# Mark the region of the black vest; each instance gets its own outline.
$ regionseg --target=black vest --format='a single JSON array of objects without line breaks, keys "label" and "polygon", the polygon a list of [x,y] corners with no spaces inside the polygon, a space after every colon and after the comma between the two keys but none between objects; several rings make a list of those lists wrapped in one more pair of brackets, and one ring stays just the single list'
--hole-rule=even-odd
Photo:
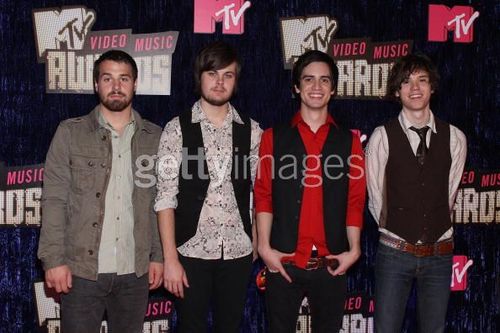
[{"label": "black vest", "polygon": [[[271,234],[271,247],[283,252],[294,252],[297,246],[299,223],[303,190],[303,179],[304,175],[306,150],[297,127],[291,127],[287,124],[273,128],[273,143],[274,171],[272,186],[273,220]],[[349,185],[349,179],[347,175],[349,171],[348,158],[351,154],[352,140],[352,133],[347,130],[339,129],[332,125],[322,150],[320,159],[322,167],[322,181],[325,237],[329,251],[333,254],[341,253],[348,249],[348,245],[346,229],[346,216]]]},{"label": "black vest", "polygon": [[429,150],[426,155],[424,165],[420,166],[398,119],[394,119],[385,125],[389,144],[389,155],[385,173],[386,180],[386,201],[384,205],[387,211],[386,224],[386,229],[403,238],[410,243],[415,243],[420,240],[426,243],[436,242],[451,225],[448,190],[449,173],[451,165],[450,142],[450,129],[448,124],[435,118],[437,134],[432,131]]},{"label": "black vest", "polygon": [[[183,142],[183,154],[179,172],[179,182],[178,205],[175,211],[175,229],[176,245],[180,246],[194,236],[196,232],[202,207],[205,200],[210,182],[200,123],[191,123],[192,112],[190,110],[179,116]],[[233,149],[231,179],[235,196],[245,232],[252,237],[249,207],[251,184],[251,175],[249,154],[250,152],[251,130],[250,118],[238,113],[244,124],[240,124],[234,121],[232,123],[232,133]]]}]

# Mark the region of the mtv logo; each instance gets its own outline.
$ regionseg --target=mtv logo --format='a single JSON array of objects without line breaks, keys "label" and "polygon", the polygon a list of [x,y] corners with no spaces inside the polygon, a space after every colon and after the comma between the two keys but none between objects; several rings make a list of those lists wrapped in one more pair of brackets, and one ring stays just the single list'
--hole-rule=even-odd
[{"label": "mtv logo", "polygon": [[35,34],[38,59],[39,62],[44,62],[44,55],[47,50],[79,50],[83,49],[86,37],[90,30],[96,19],[95,11],[90,10],[83,6],[67,7],[49,9],[33,10],[32,14]]},{"label": "mtv logo", "polygon": [[338,24],[336,20],[327,16],[311,16],[307,17],[302,17],[281,19],[281,33],[284,69],[291,69],[297,58],[308,50],[319,50],[326,53],[331,39],[338,29]]},{"label": "mtv logo", "polygon": [[457,255],[453,257],[452,273],[451,290],[454,291],[464,291],[467,287],[467,269],[473,265],[473,260],[468,260],[467,256]]},{"label": "mtv logo", "polygon": [[442,42],[446,41],[448,37],[448,31],[454,31],[453,42],[464,43],[471,43],[473,40],[473,23],[479,16],[479,12],[475,12],[472,6],[455,6],[451,9],[444,5],[435,5],[431,4],[429,7],[428,32],[428,41]]},{"label": "mtv logo", "polygon": [[223,22],[222,32],[225,34],[244,34],[244,13],[251,5],[251,1],[233,0],[195,0],[194,5],[194,33],[215,33],[215,22]]}]

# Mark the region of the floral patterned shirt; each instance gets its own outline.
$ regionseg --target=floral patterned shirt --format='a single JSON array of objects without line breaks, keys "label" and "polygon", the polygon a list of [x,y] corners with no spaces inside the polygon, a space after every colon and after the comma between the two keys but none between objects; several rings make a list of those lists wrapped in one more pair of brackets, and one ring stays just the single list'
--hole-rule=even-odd
[{"label": "floral patterned shirt", "polygon": [[[200,123],[210,181],[209,187],[202,208],[196,233],[193,237],[177,249],[180,254],[187,257],[203,259],[236,259],[252,253],[252,242],[244,230],[242,221],[238,208],[231,181],[232,157],[232,121],[243,124],[241,117],[231,104],[221,127],[215,127],[208,119],[201,107],[200,100],[192,106],[192,123]],[[158,155],[158,181],[157,186],[158,192],[155,204],[155,211],[177,207],[177,199],[179,179],[179,169],[182,159],[182,134],[178,116],[165,125],[160,141]],[[260,139],[262,132],[257,122],[251,119],[250,161],[252,182],[254,181],[258,159],[258,154]]]}]

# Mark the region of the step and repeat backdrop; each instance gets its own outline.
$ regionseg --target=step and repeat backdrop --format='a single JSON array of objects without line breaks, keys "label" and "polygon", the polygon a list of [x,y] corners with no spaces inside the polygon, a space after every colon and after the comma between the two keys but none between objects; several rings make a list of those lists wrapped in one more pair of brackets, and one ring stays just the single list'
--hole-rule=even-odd
[{"label": "step and repeat backdrop", "polygon": [[[359,133],[365,145],[374,128],[398,114],[400,106],[383,99],[388,73],[396,59],[413,52],[424,52],[437,64],[441,77],[440,87],[430,105],[434,113],[463,130],[468,140],[468,157],[453,213],[455,254],[450,287],[452,291],[447,318],[447,332],[497,332],[500,328],[500,120],[499,20],[500,4],[497,0],[472,1],[336,0],[253,0],[49,1],[0,1],[0,332],[60,332],[60,308],[58,295],[44,287],[41,265],[36,256],[42,211],[41,204],[45,155],[59,121],[88,113],[98,101],[93,94],[92,69],[94,60],[109,49],[123,49],[133,56],[139,67],[138,88],[134,106],[146,118],[161,126],[195,102],[192,66],[196,53],[210,41],[223,40],[233,45],[240,54],[243,64],[238,93],[232,103],[266,128],[289,119],[299,108],[291,93],[291,68],[296,58],[308,49],[318,49],[331,55],[337,63],[340,73],[337,95],[329,109],[338,123]],[[378,237],[377,226],[366,209],[362,240],[363,256],[348,274],[349,295],[346,301],[342,332],[373,332],[374,259]],[[161,289],[151,293],[144,324],[144,332],[173,332],[177,326],[173,297]],[[267,332],[263,290],[258,290],[254,278],[248,289],[242,332]],[[300,307],[296,332],[310,332],[309,308],[306,297]],[[416,296],[412,293],[403,332],[416,332]],[[252,270],[255,277],[263,265],[258,260]],[[101,332],[108,332],[104,321]]]}]

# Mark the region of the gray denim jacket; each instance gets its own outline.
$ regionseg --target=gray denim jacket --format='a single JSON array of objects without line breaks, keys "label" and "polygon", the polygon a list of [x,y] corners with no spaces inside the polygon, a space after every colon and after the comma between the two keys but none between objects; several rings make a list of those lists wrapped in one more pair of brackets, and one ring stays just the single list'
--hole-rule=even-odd
[{"label": "gray denim jacket", "polygon": [[[97,280],[98,262],[98,253],[104,216],[106,191],[110,174],[112,158],[110,132],[99,125],[98,116],[99,105],[86,116],[69,119],[61,122],[51,143],[45,163],[42,199],[42,222],[38,253],[45,270],[62,265],[68,265],[73,275],[92,280]],[[137,277],[147,273],[150,261],[163,263],[163,258],[156,217],[153,206],[156,193],[154,164],[152,157],[156,155],[161,131],[160,127],[140,117],[138,113],[133,111],[137,127],[132,139],[132,164],[134,179],[134,187],[132,199],[134,211],[135,269]],[[151,158],[140,158],[148,154]]]}]

